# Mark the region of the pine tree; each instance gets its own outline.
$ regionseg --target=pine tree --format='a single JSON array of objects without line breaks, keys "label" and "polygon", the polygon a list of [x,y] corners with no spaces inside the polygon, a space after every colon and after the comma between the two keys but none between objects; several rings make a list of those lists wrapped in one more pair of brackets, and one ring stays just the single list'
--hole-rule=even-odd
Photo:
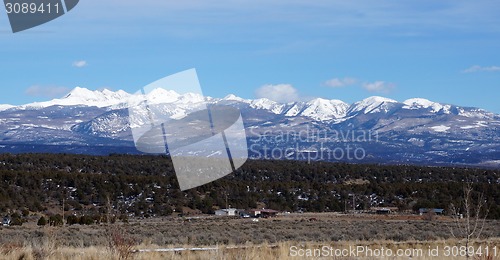
[{"label": "pine tree", "polygon": [[37,224],[39,226],[45,226],[47,223],[47,221],[44,216],[41,216],[38,221]]}]

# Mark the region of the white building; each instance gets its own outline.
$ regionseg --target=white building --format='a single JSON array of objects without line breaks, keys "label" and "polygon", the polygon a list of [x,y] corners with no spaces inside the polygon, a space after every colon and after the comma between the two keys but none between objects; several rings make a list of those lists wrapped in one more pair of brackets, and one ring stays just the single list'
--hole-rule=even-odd
[{"label": "white building", "polygon": [[228,208],[230,209],[220,209],[215,211],[215,215],[218,216],[236,216],[237,214],[237,209],[233,208]]}]

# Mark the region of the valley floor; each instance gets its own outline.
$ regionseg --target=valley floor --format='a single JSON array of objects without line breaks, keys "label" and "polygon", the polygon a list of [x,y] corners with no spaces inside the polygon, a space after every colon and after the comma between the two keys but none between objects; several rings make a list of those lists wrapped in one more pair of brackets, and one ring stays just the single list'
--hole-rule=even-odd
[{"label": "valley floor", "polygon": [[[350,247],[376,250],[366,259],[382,259],[374,254],[383,248],[392,250],[394,255],[400,249],[414,255],[412,259],[462,259],[458,257],[444,257],[446,246],[460,254],[460,248],[465,242],[452,236],[451,231],[454,227],[452,219],[445,217],[437,217],[431,221],[416,215],[383,215],[319,213],[285,214],[276,218],[260,219],[202,216],[186,218],[174,217],[131,220],[128,224],[52,227],[38,227],[31,222],[19,227],[0,227],[0,259],[100,259],[117,258],[142,259],[179,259],[187,257],[191,259],[266,259],[274,258],[285,259],[301,259],[307,256],[330,256]],[[482,237],[474,245],[476,249],[481,248],[483,257],[487,248],[491,257],[478,259],[500,259],[500,220],[487,221],[482,233]],[[438,248],[440,258],[429,257],[430,249]],[[336,259],[357,259],[350,252]],[[396,257],[383,257],[383,259],[409,259]],[[419,256],[418,249],[422,249],[423,255]]]}]

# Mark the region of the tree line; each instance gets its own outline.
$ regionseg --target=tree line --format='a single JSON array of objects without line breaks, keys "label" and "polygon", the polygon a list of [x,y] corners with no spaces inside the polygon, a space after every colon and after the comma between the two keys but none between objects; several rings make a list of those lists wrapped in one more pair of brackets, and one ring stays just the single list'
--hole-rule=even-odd
[{"label": "tree line", "polygon": [[180,191],[170,158],[166,156],[136,155],[125,155],[115,154],[107,156],[74,155],[68,154],[0,154],[0,213],[9,214],[22,211],[59,214],[63,207],[65,219],[69,216],[77,216],[80,223],[82,216],[127,216],[146,217],[196,213],[212,214],[216,208],[232,207],[245,209],[263,206],[282,211],[307,211],[322,212],[352,209],[362,210],[377,206],[393,206],[402,210],[415,211],[419,208],[443,208],[447,210],[461,198],[464,183],[471,183],[473,191],[472,196],[483,196],[487,202],[488,218],[500,219],[500,169],[490,169],[449,167],[428,167],[409,165],[379,165],[292,161],[249,160],[236,172],[214,182],[184,192]]}]

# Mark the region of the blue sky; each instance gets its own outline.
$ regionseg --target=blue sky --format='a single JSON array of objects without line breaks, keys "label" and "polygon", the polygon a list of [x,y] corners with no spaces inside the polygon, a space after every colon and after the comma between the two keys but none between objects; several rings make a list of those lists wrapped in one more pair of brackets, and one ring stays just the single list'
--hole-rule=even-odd
[{"label": "blue sky", "polygon": [[70,12],[59,19],[27,31],[11,34],[6,14],[0,15],[0,103],[19,104],[59,97],[76,86],[92,89],[106,88],[134,92],[143,86],[165,76],[190,68],[196,68],[205,94],[219,98],[231,93],[246,98],[269,96],[282,101],[303,100],[319,97],[353,102],[374,95],[384,96],[401,101],[414,97],[422,97],[439,102],[478,107],[500,113],[500,15],[500,2],[447,0],[394,1],[274,0],[196,0],[174,1],[84,0]]}]

